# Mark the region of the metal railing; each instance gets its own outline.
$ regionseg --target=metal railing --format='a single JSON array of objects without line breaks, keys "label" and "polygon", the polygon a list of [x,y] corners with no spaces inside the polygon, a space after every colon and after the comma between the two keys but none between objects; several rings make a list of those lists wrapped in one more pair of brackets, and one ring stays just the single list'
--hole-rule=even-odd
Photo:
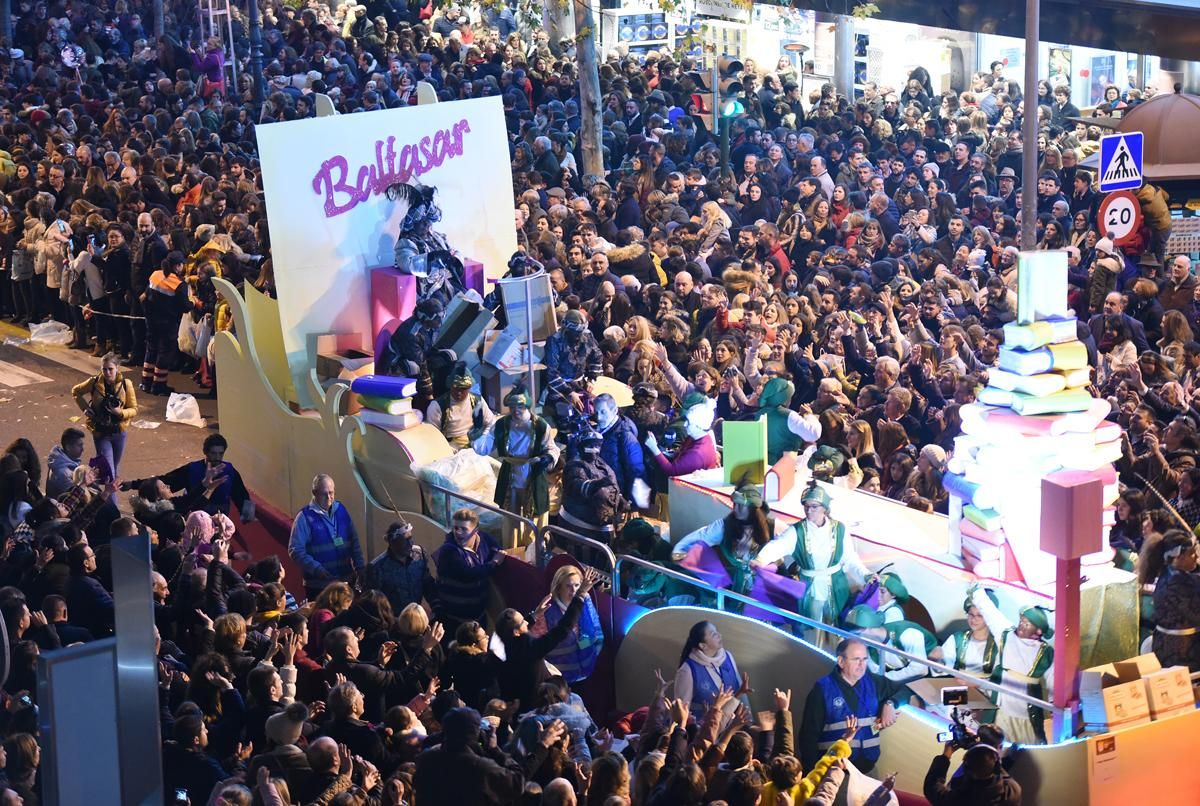
[{"label": "metal railing", "polygon": [[[538,526],[533,520],[488,503],[476,500],[432,482],[417,479],[424,497],[428,489],[442,494],[446,523],[450,523],[452,514],[451,497],[468,507],[475,507],[497,514],[529,529],[536,542],[535,553],[538,568],[544,568],[549,561],[548,544],[551,535],[587,548],[608,561],[612,577],[612,595],[619,597],[623,595],[621,580],[623,566],[636,566],[696,588],[715,599],[715,610],[724,612],[729,602],[751,607],[807,629],[813,629],[843,638],[852,638],[878,651],[900,657],[945,675],[960,678],[969,677],[971,684],[985,690],[1001,693],[1053,715],[1060,711],[1061,724],[1070,725],[1071,708],[1058,709],[1051,702],[1034,697],[1023,691],[968,674],[939,662],[917,656],[895,646],[887,645],[853,632],[838,628],[754,598],[712,585],[698,578],[638,557],[624,554],[618,556],[604,543],[560,526],[549,524]],[[615,630],[615,618],[609,628]]]},{"label": "metal railing", "polygon": [[443,524],[448,530],[451,526],[453,511],[456,507],[451,503],[452,499],[459,502],[459,506],[487,511],[512,521],[517,525],[529,529],[528,533],[536,537],[539,531],[539,525],[529,518],[510,511],[493,504],[477,500],[458,492],[429,481],[417,477],[416,481],[422,492],[423,503],[427,513],[433,514],[428,492],[442,493],[443,498],[442,505],[444,517]]},{"label": "metal railing", "polygon": [[568,529],[554,524],[546,524],[538,531],[536,549],[537,563],[539,568],[544,568],[551,558],[548,552],[550,535],[555,535],[569,542],[578,544],[586,547],[591,551],[603,557],[608,563],[608,567],[604,569],[607,573],[615,575],[617,560],[616,556],[609,546],[593,538],[590,538]]},{"label": "metal railing", "polygon": [[[982,678],[977,678],[939,662],[917,656],[891,645],[886,645],[872,639],[826,624],[748,596],[716,587],[700,579],[640,558],[628,555],[620,555],[617,559],[613,574],[613,595],[621,596],[621,566],[632,565],[641,567],[695,587],[715,597],[717,610],[724,611],[726,602],[734,601],[777,616],[806,628],[814,629],[844,638],[852,638],[871,648],[902,658],[953,677],[970,677],[970,683],[986,690],[1004,694],[1053,714],[1056,710],[1053,703],[1032,696],[1022,691]],[[1056,709],[1062,710],[1069,714],[1069,709]]]}]

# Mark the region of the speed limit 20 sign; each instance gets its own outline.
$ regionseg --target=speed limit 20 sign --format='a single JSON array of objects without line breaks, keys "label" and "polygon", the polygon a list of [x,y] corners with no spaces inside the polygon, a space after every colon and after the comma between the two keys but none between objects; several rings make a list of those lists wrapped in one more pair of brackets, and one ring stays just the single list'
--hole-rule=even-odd
[{"label": "speed limit 20 sign", "polygon": [[1107,194],[1099,207],[1099,228],[1102,234],[1112,240],[1115,246],[1122,246],[1135,239],[1142,224],[1142,214],[1139,201],[1132,191],[1119,191]]}]

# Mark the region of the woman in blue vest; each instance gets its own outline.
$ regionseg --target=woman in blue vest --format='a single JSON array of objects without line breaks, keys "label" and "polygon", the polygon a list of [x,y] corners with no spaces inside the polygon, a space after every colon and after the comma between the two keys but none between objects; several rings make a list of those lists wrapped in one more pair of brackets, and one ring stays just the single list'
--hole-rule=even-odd
[{"label": "woman in blue vest", "polygon": [[[578,623],[558,645],[546,656],[546,660],[555,666],[567,682],[573,684],[589,677],[592,673],[604,643],[604,634],[596,607],[589,595],[585,595],[581,614]],[[536,638],[549,632],[563,619],[570,604],[583,584],[583,574],[576,565],[564,565],[557,570],[552,580],[551,593],[539,608],[541,615],[535,620],[530,632]]]},{"label": "woman in blue vest", "polygon": [[[676,697],[690,704],[690,712],[693,718],[699,721],[716,700],[721,690],[726,689],[742,694],[747,688],[747,679],[738,670],[732,654],[723,647],[722,637],[713,622],[702,621],[693,625],[689,632],[680,656],[680,662],[675,679],[675,691]],[[735,700],[730,707],[737,707]]]}]

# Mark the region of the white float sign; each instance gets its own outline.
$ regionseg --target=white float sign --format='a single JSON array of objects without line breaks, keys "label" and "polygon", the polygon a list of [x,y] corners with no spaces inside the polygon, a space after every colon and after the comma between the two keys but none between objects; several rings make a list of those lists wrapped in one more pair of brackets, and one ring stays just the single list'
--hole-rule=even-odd
[{"label": "white float sign", "polygon": [[369,269],[392,265],[401,212],[384,194],[389,185],[400,182],[436,187],[442,218],[433,226],[462,257],[482,262],[489,280],[502,276],[509,256],[516,250],[509,151],[501,98],[485,98],[277,123],[258,127],[257,133],[284,343],[297,393],[305,397],[309,336],[331,332],[360,333],[371,339]]}]

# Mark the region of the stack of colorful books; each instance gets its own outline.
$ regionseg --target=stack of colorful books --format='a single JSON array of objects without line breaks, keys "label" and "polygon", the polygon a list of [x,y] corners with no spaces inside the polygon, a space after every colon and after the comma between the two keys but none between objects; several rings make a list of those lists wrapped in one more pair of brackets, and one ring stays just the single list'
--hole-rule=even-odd
[{"label": "stack of colorful books", "polygon": [[1117,495],[1116,472],[1111,464],[1121,456],[1121,428],[1107,419],[1111,412],[1109,401],[1092,397],[1086,346],[1077,338],[1077,322],[1066,306],[1066,257],[1060,265],[1034,260],[1019,270],[1039,273],[1040,289],[1027,278],[1022,291],[1038,301],[1036,312],[1018,303],[1018,321],[1006,324],[998,368],[988,371],[988,385],[979,392],[977,402],[961,407],[963,434],[958,437],[942,483],[950,495],[951,536],[958,541],[965,566],[975,574],[1038,586],[1053,582],[1056,573],[1054,557],[1040,549],[1041,483],[1045,476],[1065,469],[1091,473],[1104,484],[1104,535],[1096,540],[1100,550],[1081,559],[1085,566],[1111,563],[1107,533],[1115,518],[1112,506]]},{"label": "stack of colorful books", "polygon": [[397,376],[366,375],[353,380],[350,390],[356,394],[363,407],[357,414],[365,423],[390,431],[403,431],[422,422],[422,414],[413,408],[413,398],[416,393],[416,379]]}]

